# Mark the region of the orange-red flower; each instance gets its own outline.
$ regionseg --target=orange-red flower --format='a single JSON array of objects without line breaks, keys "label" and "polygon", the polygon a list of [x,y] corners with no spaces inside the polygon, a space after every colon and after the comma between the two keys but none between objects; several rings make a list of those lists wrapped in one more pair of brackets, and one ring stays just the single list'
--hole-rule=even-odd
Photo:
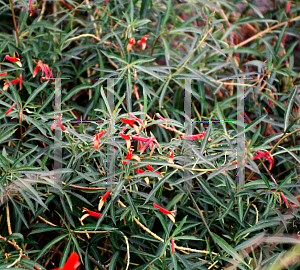
[{"label": "orange-red flower", "polygon": [[290,9],[291,3],[291,1],[288,1],[286,5],[286,13],[288,13]]},{"label": "orange-red flower", "polygon": [[125,132],[127,128],[123,128],[122,130],[123,131],[119,133],[119,134],[122,138],[126,140],[127,149],[129,150],[131,146],[131,136],[133,136],[129,134],[129,135],[124,134],[124,130]]},{"label": "orange-red flower", "polygon": [[7,75],[7,72],[2,72],[4,73],[0,73],[0,77],[3,76]]},{"label": "orange-red flower", "polygon": [[128,44],[127,45],[127,51],[129,52],[134,44],[136,43],[134,37],[129,37],[130,40]]},{"label": "orange-red flower", "polygon": [[110,0],[106,0],[103,2],[103,6],[104,5]]},{"label": "orange-red flower", "polygon": [[29,8],[30,16],[32,16],[34,14],[32,4],[32,0],[29,0]]},{"label": "orange-red flower", "polygon": [[62,268],[56,268],[52,270],[76,270],[76,268],[80,265],[79,256],[76,252],[72,252],[71,254]]},{"label": "orange-red flower", "polygon": [[199,134],[188,136],[183,136],[183,139],[187,140],[198,139],[203,139],[205,136],[206,132],[204,131]]},{"label": "orange-red flower", "polygon": [[134,125],[136,120],[132,119],[127,119],[123,118],[120,120],[124,123],[128,124],[132,126]]},{"label": "orange-red flower", "polygon": [[[4,82],[3,90],[6,91],[9,87],[10,86],[8,81],[6,80],[4,80],[5,84]],[[19,82],[20,80],[21,79],[17,78],[9,82],[12,84],[15,84]]]},{"label": "orange-red flower", "polygon": [[110,190],[109,190],[103,195],[105,196],[100,196],[101,200],[99,201],[98,210],[99,212],[101,210],[103,206],[105,201],[109,195],[110,194]]},{"label": "orange-red flower", "polygon": [[129,116],[139,122],[141,126],[145,126],[142,120],[138,118],[134,115],[131,113],[129,113]]},{"label": "orange-red flower", "polygon": [[172,236],[171,243],[171,253],[173,256],[175,249],[175,244],[174,239]]},{"label": "orange-red flower", "polygon": [[252,160],[258,159],[262,157],[264,157],[270,162],[269,169],[270,170],[271,170],[274,163],[274,159],[271,154],[270,152],[266,151],[265,152],[258,150],[255,151],[258,153],[257,155],[253,156]]},{"label": "orange-red flower", "polygon": [[129,119],[121,118],[121,121],[124,123],[128,124],[134,128],[137,134],[139,134],[139,131],[138,126],[134,123],[138,120],[133,119]]},{"label": "orange-red flower", "polygon": [[100,138],[105,134],[105,131],[102,131],[98,134],[93,135],[92,139],[94,142],[94,148],[97,149],[98,149],[99,145]]},{"label": "orange-red flower", "polygon": [[167,210],[160,206],[154,203],[153,206],[157,208],[158,208],[158,210],[165,214],[175,223],[175,214],[173,214],[177,211],[175,210],[171,211]]},{"label": "orange-red flower", "polygon": [[83,208],[82,212],[89,212],[85,214],[79,219],[82,221],[86,218],[90,216],[97,217],[99,217],[103,214],[96,212],[92,211],[84,207]]},{"label": "orange-red flower", "polygon": [[19,117],[19,123],[22,123],[23,110],[20,108]]},{"label": "orange-red flower", "polygon": [[9,114],[15,106],[16,104],[17,103],[13,103],[13,105],[9,108],[5,114],[5,116]]},{"label": "orange-red flower", "polygon": [[168,161],[169,163],[173,163],[174,165],[174,160],[173,151],[169,151],[168,158],[169,156]]},{"label": "orange-red flower", "polygon": [[61,120],[62,117],[60,116],[56,118],[58,119],[57,120],[53,122],[51,126],[51,130],[53,131],[53,129],[57,126],[58,126],[63,130],[65,130],[65,127],[62,125]]},{"label": "orange-red flower", "polygon": [[[150,171],[154,171],[154,168],[150,165],[146,165],[146,166]],[[161,175],[165,173],[166,172],[162,172],[162,173],[158,171],[156,171],[154,172]]]},{"label": "orange-red flower", "polygon": [[141,150],[140,154],[144,154],[143,153],[151,143],[152,148],[153,147],[153,143],[151,142],[153,142],[153,138],[151,137],[150,139],[149,137],[146,143],[142,149]]},{"label": "orange-red flower", "polygon": [[[137,173],[137,174],[141,174],[146,172],[146,171],[139,169],[141,168],[137,168],[135,169]],[[147,185],[149,185],[150,184],[149,177],[145,177],[144,179]]]},{"label": "orange-red flower", "polygon": [[[130,148],[127,152],[127,156],[126,156],[125,160],[134,159],[138,161],[138,162],[142,162],[141,161],[140,157],[136,155],[132,155]],[[122,162],[124,166],[127,162],[123,161],[124,162]]]},{"label": "orange-red flower", "polygon": [[64,1],[63,0],[59,0],[61,3],[68,7],[68,8],[71,12],[73,10],[72,6],[71,6]]},{"label": "orange-red flower", "polygon": [[6,55],[6,59],[17,64],[19,67],[22,67],[22,63],[21,63],[19,58],[13,57],[8,56],[10,55]]},{"label": "orange-red flower", "polygon": [[289,204],[284,194],[282,193],[281,192],[281,196],[285,203],[287,208],[289,208]]},{"label": "orange-red flower", "polygon": [[19,77],[20,81],[19,79],[19,86],[21,90],[22,88],[22,75],[21,73]]},{"label": "orange-red flower", "polygon": [[[35,77],[39,69],[43,70],[42,71],[41,81],[42,83],[42,79],[46,79],[48,82],[50,78],[55,82],[54,77],[53,79],[53,75],[48,65],[47,64],[43,64],[42,61],[38,61],[37,65],[33,72],[33,77]],[[43,76],[45,73],[45,77]]]},{"label": "orange-red flower", "polygon": [[162,117],[159,113],[156,113],[156,114],[158,117],[159,118],[163,121],[164,121],[166,125],[168,125],[166,119]]},{"label": "orange-red flower", "polygon": [[147,44],[146,45],[146,41],[149,35],[144,35],[144,37],[136,43],[140,44],[138,45],[142,45],[142,50],[144,50],[145,49]]}]

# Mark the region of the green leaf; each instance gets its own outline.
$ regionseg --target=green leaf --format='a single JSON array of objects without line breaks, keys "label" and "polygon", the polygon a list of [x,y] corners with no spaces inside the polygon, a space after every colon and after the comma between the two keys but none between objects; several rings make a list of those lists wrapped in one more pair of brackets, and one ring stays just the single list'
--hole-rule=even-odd
[{"label": "green leaf", "polygon": [[275,53],[278,54],[281,42],[282,42],[282,39],[284,35],[286,32],[287,31],[285,31],[288,24],[289,23],[285,23],[285,24],[280,33],[280,35],[279,35],[274,48]]},{"label": "green leaf", "polygon": [[176,172],[177,172],[178,169],[175,170],[170,173],[165,174],[163,178],[157,183],[156,184],[155,186],[151,191],[144,202],[144,206],[151,198],[151,197],[155,195],[155,194],[162,185]]},{"label": "green leaf", "polygon": [[109,269],[107,270],[114,270],[116,267],[116,263],[118,258],[120,254],[120,251],[116,251],[112,257],[109,264]]},{"label": "green leaf", "polygon": [[130,65],[134,66],[135,65],[144,63],[149,62],[156,60],[156,58],[146,58],[142,59],[138,59],[130,63]]},{"label": "green leaf", "polygon": [[41,91],[48,85],[49,81],[47,81],[45,82],[36,89],[29,97],[26,102],[24,106],[25,107],[35,98],[37,94]]},{"label": "green leaf", "polygon": [[294,174],[293,170],[289,175],[287,175],[283,181],[277,186],[276,191],[279,191],[281,188],[282,187],[288,182],[289,182]]},{"label": "green leaf", "polygon": [[56,227],[50,226],[46,226],[44,227],[38,228],[30,232],[28,235],[41,233],[53,231],[61,231],[65,232],[63,231],[67,232],[68,231],[64,228],[57,226]]},{"label": "green leaf", "polygon": [[168,0],[167,5],[166,12],[165,10],[164,17],[161,28],[163,32],[164,30],[164,28],[169,18],[170,11],[172,4],[172,0]]},{"label": "green leaf", "polygon": [[165,219],[161,214],[156,211],[155,210],[155,215],[158,217],[165,232],[168,238],[169,238],[169,233],[167,224]]},{"label": "green leaf", "polygon": [[289,119],[292,108],[294,102],[295,96],[297,92],[298,88],[296,86],[292,92],[291,94],[290,92],[289,98],[287,103],[287,107],[285,111],[284,120],[284,130],[286,130],[289,124]]},{"label": "green leaf", "polygon": [[62,268],[63,268],[63,267],[69,256],[69,254],[71,243],[71,238],[69,238],[68,242],[66,243],[68,244],[66,244],[61,257],[59,267]]},{"label": "green leaf", "polygon": [[175,229],[172,235],[172,236],[176,236],[176,235],[181,229],[185,223],[188,216],[185,216],[181,221],[177,228]]},{"label": "green leaf", "polygon": [[223,250],[233,257],[233,258],[246,265],[246,264],[243,259],[235,250],[235,249],[230,246],[226,241],[216,234],[212,232],[212,233],[214,236],[216,242],[222,249]]},{"label": "green leaf", "polygon": [[268,115],[266,115],[268,114],[264,115],[258,118],[247,125],[245,129],[234,136],[234,137],[238,137],[240,135],[245,134],[255,126],[265,119]]},{"label": "green leaf", "polygon": [[60,236],[59,236],[48,243],[47,243],[44,247],[39,253],[36,259],[36,261],[43,256],[46,252],[50,250],[51,247],[60,241],[64,238],[68,236],[68,234],[64,234]]},{"label": "green leaf", "polygon": [[74,87],[62,98],[62,103],[66,102],[68,100],[73,96],[79,91],[84,89],[88,89],[93,85],[88,83],[89,84],[81,84]]},{"label": "green leaf", "polygon": [[115,59],[124,64],[128,65],[128,63],[124,60],[126,59],[124,59],[119,56],[112,53],[107,52],[100,50],[104,55],[110,59]]}]

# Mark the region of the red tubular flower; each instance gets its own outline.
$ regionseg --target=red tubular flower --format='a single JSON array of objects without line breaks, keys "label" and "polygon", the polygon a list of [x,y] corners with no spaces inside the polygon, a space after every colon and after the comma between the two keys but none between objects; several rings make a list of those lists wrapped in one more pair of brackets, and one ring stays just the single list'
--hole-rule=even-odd
[{"label": "red tubular flower", "polygon": [[134,125],[136,120],[131,119],[127,119],[123,118],[120,120],[124,123],[128,124],[132,126]]},{"label": "red tubular flower", "polygon": [[[5,84],[4,82],[3,90],[6,91],[9,87],[10,86],[8,81],[6,80],[4,80]],[[20,80],[21,79],[17,78],[9,82],[12,84],[15,84],[19,82]]]},{"label": "red tubular flower", "polygon": [[10,55],[6,55],[6,59],[17,64],[19,67],[22,67],[22,63],[21,63],[19,58],[13,57],[8,56]]},{"label": "red tubular flower", "polygon": [[133,139],[144,142],[148,142],[149,138],[142,137],[133,135],[131,136],[132,138]]},{"label": "red tubular flower", "polygon": [[103,2],[103,6],[104,5],[110,0],[106,0]]},{"label": "red tubular flower", "polygon": [[290,9],[291,3],[291,1],[288,1],[286,5],[286,13],[288,13]]},{"label": "red tubular flower", "polygon": [[174,212],[176,212],[176,210],[171,211],[167,210],[160,206],[154,203],[153,206],[157,208],[158,208],[158,210],[165,214],[175,223],[175,216]]},{"label": "red tubular flower", "polygon": [[142,45],[142,50],[144,50],[145,49],[147,44],[146,43],[147,37],[150,35],[144,35],[144,37],[136,43],[140,44],[138,45]]},{"label": "red tubular flower", "polygon": [[151,139],[150,137],[145,145],[141,150],[140,154],[144,154],[143,153],[152,142],[153,140],[152,136]]},{"label": "red tubular flower", "polygon": [[20,109],[19,116],[19,122],[21,125],[22,121],[23,111],[24,110]]},{"label": "red tubular flower", "polygon": [[135,169],[138,175],[139,174],[147,172],[146,171],[139,169],[141,168],[137,168]]},{"label": "red tubular flower", "polygon": [[7,72],[2,72],[4,73],[0,73],[0,77],[3,76],[7,75]]},{"label": "red tubular flower", "polygon": [[80,265],[79,256],[76,252],[72,252],[71,254],[62,268],[56,268],[52,270],[76,270],[76,268]]},{"label": "red tubular flower", "polygon": [[134,38],[133,37],[129,37],[130,39],[129,43],[127,45],[127,51],[129,52],[134,44],[136,43]]},{"label": "red tubular flower", "polygon": [[[138,162],[142,162],[141,161],[140,157],[136,155],[132,155],[131,152],[130,148],[127,152],[127,156],[126,156],[125,160],[134,159],[138,161]],[[124,166],[127,162],[123,161],[124,162],[122,162]]]},{"label": "red tubular flower", "polygon": [[5,116],[9,114],[15,106],[16,103],[12,103],[14,104],[9,108],[5,114]]},{"label": "red tubular flower", "polygon": [[[139,169],[141,168],[137,168],[135,169],[138,175],[139,174],[147,172],[146,171]],[[147,185],[151,184],[150,183],[149,179],[150,178],[146,177],[144,179]]]},{"label": "red tubular flower", "polygon": [[105,201],[109,195],[110,193],[109,189],[104,195],[105,196],[100,196],[101,200],[99,202],[98,207],[98,211],[100,211],[101,210],[103,206]]},{"label": "red tubular flower", "polygon": [[166,125],[168,125],[166,119],[162,117],[158,112],[157,114],[156,114],[158,118],[165,122]]},{"label": "red tubular flower", "polygon": [[68,8],[71,12],[73,10],[72,6],[71,6],[64,1],[62,0],[60,0],[61,3],[68,7]]},{"label": "red tubular flower", "polygon": [[22,88],[22,75],[21,73],[19,77],[20,81],[19,79],[19,86],[21,90]]},{"label": "red tubular flower", "polygon": [[[119,134],[122,138],[126,140],[127,149],[129,150],[131,146],[131,135],[127,135],[122,132],[119,133]],[[124,131],[127,129],[125,128],[122,130]]]},{"label": "red tubular flower", "polygon": [[105,131],[102,131],[98,134],[93,135],[92,139],[94,142],[94,148],[97,149],[98,149],[99,145],[100,138],[105,134]]},{"label": "red tubular flower", "polygon": [[169,151],[168,157],[169,155],[168,161],[169,163],[173,163],[174,165],[174,161],[173,152],[171,151]]},{"label": "red tubular flower", "polygon": [[54,121],[51,126],[51,131],[53,131],[57,125],[56,121],[55,123]]},{"label": "red tubular flower", "polygon": [[83,206],[83,210],[81,211],[85,212],[89,212],[85,214],[79,219],[82,221],[86,218],[90,216],[97,217],[99,217],[103,214],[96,212],[92,211],[84,207]]},{"label": "red tubular flower", "polygon": [[57,120],[57,125],[63,130],[65,130],[65,128],[61,123],[61,118],[63,117],[58,117]]},{"label": "red tubular flower", "polygon": [[61,123],[61,117],[57,117],[57,120],[53,122],[51,126],[51,128],[52,132],[54,128],[55,129],[56,126],[58,126],[63,130],[65,130],[65,128]]},{"label": "red tubular flower", "polygon": [[32,16],[34,14],[32,4],[32,0],[29,0],[29,8],[30,16]]},{"label": "red tubular flower", "polygon": [[271,154],[271,153],[267,151],[265,152],[258,150],[255,151],[258,153],[258,154],[254,156],[253,156],[252,160],[258,159],[262,157],[264,157],[270,162],[269,169],[270,170],[271,170],[274,163],[274,159]]},{"label": "red tubular flower", "polygon": [[[53,81],[54,83],[55,81],[53,77],[53,75],[48,65],[47,64],[43,64],[42,61],[39,60],[36,67],[33,72],[33,77],[35,77],[39,69],[43,70],[42,71],[41,81],[42,83],[42,79],[46,79],[47,81],[51,78]],[[45,73],[45,78],[44,76]]]},{"label": "red tubular flower", "polygon": [[119,134],[122,138],[126,140],[130,140],[131,136],[132,135],[127,135],[122,132],[119,133]]},{"label": "red tubular flower", "polygon": [[172,236],[171,245],[171,253],[173,256],[175,249],[175,244],[174,239]]},{"label": "red tubular flower", "polygon": [[136,120],[134,119],[127,119],[123,118],[120,120],[124,123],[128,124],[134,128],[137,134],[139,134],[139,130],[136,124],[135,125]]},{"label": "red tubular flower", "polygon": [[[146,165],[146,166],[150,171],[154,171],[154,168],[150,165]],[[165,173],[158,172],[160,171],[155,171],[155,173],[157,173],[161,175]]]},{"label": "red tubular flower", "polygon": [[40,68],[43,69],[41,68],[42,66],[42,62],[40,61],[38,61],[37,65],[33,72],[33,79],[35,77],[37,73]]},{"label": "red tubular flower", "polygon": [[284,194],[282,193],[281,192],[281,196],[285,203],[287,208],[289,208],[289,204]]},{"label": "red tubular flower", "polygon": [[129,116],[137,121],[143,126],[144,126],[144,125],[143,121],[135,116],[131,113],[129,113]]},{"label": "red tubular flower", "polygon": [[199,134],[188,136],[183,136],[183,138],[187,140],[198,139],[203,139],[205,136],[206,132],[204,131]]}]

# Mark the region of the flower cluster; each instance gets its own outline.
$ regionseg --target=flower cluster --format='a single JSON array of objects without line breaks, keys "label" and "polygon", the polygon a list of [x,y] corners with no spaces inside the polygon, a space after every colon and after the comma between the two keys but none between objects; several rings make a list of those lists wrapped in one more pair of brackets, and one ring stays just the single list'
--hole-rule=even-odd
[{"label": "flower cluster", "polygon": [[[42,61],[39,61],[36,63],[37,65],[33,72],[33,79],[37,74],[38,70],[41,69],[42,71],[42,75],[40,81],[42,82],[43,79],[46,79],[48,82],[50,78],[55,82],[54,77],[53,79],[53,75],[48,65],[47,64],[43,64]],[[44,75],[45,73],[45,77]]]},{"label": "flower cluster", "polygon": [[259,158],[265,157],[270,163],[269,168],[267,169],[271,170],[274,163],[274,159],[270,152],[266,151],[265,152],[258,150],[255,151],[258,153],[258,154],[252,157],[254,158],[252,158],[253,160],[257,159],[261,159]]},{"label": "flower cluster", "polygon": [[[144,35],[141,40],[138,40],[137,44],[142,45],[142,50],[146,50],[145,49],[147,45],[147,43],[146,42],[149,35]],[[134,44],[136,43],[134,37],[129,37],[129,41],[127,45],[127,51],[129,52]]]},{"label": "flower cluster", "polygon": [[61,121],[62,117],[60,116],[56,116],[57,120],[53,122],[53,124],[51,126],[51,131],[52,131],[54,130],[56,126],[58,126],[63,130],[65,130],[65,128],[62,124]]},{"label": "flower cluster", "polygon": [[[15,84],[19,83],[19,86],[21,90],[22,88],[22,73],[21,75],[20,73],[19,78],[13,79],[13,80],[9,82],[6,80],[4,80],[4,84],[3,89],[5,91],[7,91],[10,86],[10,82],[11,84]],[[16,64],[20,67],[22,67],[22,64],[19,58],[15,57],[12,57],[8,55],[5,56],[5,57],[7,60]],[[0,77],[8,75],[7,74],[7,72],[2,72],[1,74],[0,72]]]},{"label": "flower cluster", "polygon": [[98,134],[93,135],[92,139],[94,142],[94,148],[97,150],[99,147],[99,143],[101,138],[105,133],[105,131],[102,131]]}]

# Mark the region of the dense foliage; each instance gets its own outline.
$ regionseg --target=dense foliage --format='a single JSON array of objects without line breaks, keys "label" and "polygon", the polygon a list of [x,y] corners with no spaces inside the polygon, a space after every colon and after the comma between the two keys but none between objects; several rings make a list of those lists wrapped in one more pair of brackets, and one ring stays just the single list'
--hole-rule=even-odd
[{"label": "dense foliage", "polygon": [[63,267],[71,253],[77,265],[76,251],[81,263],[78,269],[295,269],[299,266],[300,243],[298,233],[299,220],[298,207],[299,121],[300,100],[298,96],[299,74],[299,3],[287,1],[204,1],[200,0],[174,1],[131,0],[39,1],[0,1],[0,51],[1,55],[0,84],[0,269],[50,269]]}]

